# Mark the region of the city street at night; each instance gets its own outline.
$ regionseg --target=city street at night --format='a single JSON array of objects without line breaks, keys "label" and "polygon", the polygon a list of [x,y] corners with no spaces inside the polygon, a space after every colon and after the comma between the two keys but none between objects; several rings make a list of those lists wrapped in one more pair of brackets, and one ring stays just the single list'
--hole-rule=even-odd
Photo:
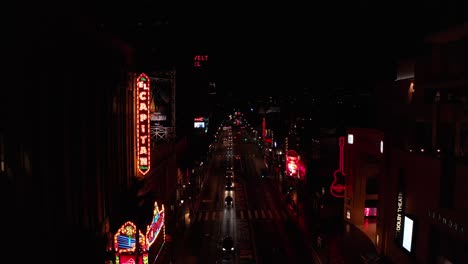
[{"label": "city street at night", "polygon": [[6,6],[3,62],[7,72],[0,93],[0,172],[4,249],[1,263],[136,264],[468,264],[468,35],[468,13],[463,2],[452,1],[398,2],[361,1],[302,3],[215,3],[138,0],[131,1],[19,1]]},{"label": "city street at night", "polygon": [[[234,139],[230,150],[227,138],[232,131],[223,131],[217,145],[212,159],[208,165],[206,185],[201,194],[198,208],[194,208],[194,214],[187,223],[187,228],[176,248],[176,263],[227,263],[279,263],[292,261],[296,263],[314,263],[310,248],[311,245],[305,244],[303,235],[296,225],[296,220],[289,212],[281,198],[269,180],[262,180],[260,172],[264,165],[263,158],[255,144],[244,143],[243,138],[235,132],[231,135]],[[233,258],[227,260],[223,255],[221,247],[222,238],[230,234],[234,238],[235,244]],[[225,172],[227,163],[234,165],[235,177],[233,190],[225,191]],[[231,195],[234,200],[234,207],[225,207],[223,200],[226,195]],[[222,198],[216,202],[216,193]],[[237,157],[238,161],[234,161]]]}]

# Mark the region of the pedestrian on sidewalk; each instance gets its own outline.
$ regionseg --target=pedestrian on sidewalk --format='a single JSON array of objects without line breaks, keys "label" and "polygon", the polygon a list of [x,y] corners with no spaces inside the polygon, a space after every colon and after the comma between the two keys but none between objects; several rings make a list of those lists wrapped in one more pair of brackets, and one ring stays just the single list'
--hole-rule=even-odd
[{"label": "pedestrian on sidewalk", "polygon": [[322,238],[319,234],[317,237],[317,248],[321,249],[322,247]]}]

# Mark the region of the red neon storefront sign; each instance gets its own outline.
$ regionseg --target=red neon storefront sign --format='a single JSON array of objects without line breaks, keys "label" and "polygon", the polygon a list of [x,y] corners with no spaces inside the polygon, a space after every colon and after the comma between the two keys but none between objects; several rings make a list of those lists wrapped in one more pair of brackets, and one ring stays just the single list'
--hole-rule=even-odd
[{"label": "red neon storefront sign", "polygon": [[337,170],[336,169],[333,175],[334,179],[330,187],[331,194],[336,197],[340,198],[344,197],[345,187],[345,178],[346,174],[344,172],[344,144],[345,138],[343,137],[339,137],[339,166]]},{"label": "red neon storefront sign", "polygon": [[137,79],[136,86],[136,117],[137,153],[137,167],[141,174],[145,175],[150,169],[150,158],[151,160],[150,151],[151,146],[150,143],[150,98],[150,80],[146,74],[142,73]]},{"label": "red neon storefront sign", "polygon": [[299,170],[298,166],[299,158],[297,152],[293,150],[289,150],[286,154],[286,174],[289,176],[298,176],[298,172]]}]

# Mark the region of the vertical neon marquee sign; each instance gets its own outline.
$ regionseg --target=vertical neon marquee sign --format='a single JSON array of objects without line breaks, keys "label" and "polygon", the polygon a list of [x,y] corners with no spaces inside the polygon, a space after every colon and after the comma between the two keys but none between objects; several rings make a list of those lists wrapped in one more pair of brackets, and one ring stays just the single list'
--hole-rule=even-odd
[{"label": "vertical neon marquee sign", "polygon": [[344,144],[345,138],[343,137],[339,137],[339,167],[334,173],[334,179],[330,187],[331,194],[336,197],[340,198],[344,197],[345,185],[345,178],[346,174],[344,172]]},{"label": "vertical neon marquee sign", "polygon": [[142,72],[137,79],[136,86],[136,90],[137,94],[136,99],[136,117],[137,153],[137,165],[138,169],[143,176],[149,171],[150,167],[150,158],[151,160],[150,151],[151,146],[150,143],[150,114],[149,110],[150,90],[150,82],[148,76]]},{"label": "vertical neon marquee sign", "polygon": [[266,136],[266,121],[265,117],[263,117],[262,122],[262,138],[265,138]]}]

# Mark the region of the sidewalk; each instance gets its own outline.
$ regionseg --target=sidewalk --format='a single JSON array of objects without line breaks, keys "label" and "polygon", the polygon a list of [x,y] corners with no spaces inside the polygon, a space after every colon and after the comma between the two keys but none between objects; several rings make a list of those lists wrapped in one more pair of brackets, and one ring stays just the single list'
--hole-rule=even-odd
[{"label": "sidewalk", "polygon": [[[204,189],[203,187],[199,192],[196,193],[192,199],[188,201],[177,209],[181,212],[178,219],[174,219],[175,223],[166,229],[166,236],[167,240],[164,248],[164,252],[161,253],[161,258],[156,262],[151,264],[162,264],[181,263],[181,255],[177,253],[180,252],[183,243],[187,238],[187,232],[194,218],[200,207],[201,203],[201,195]],[[187,223],[185,219],[185,214],[190,212],[189,217],[190,220]]]}]

